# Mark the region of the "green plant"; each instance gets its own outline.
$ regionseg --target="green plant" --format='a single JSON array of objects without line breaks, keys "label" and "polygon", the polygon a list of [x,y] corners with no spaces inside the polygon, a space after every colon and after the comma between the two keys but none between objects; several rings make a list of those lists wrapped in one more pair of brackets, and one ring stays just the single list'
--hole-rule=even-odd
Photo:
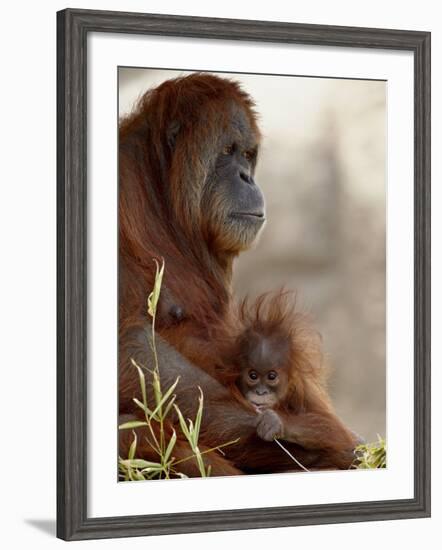
[{"label": "green plant", "polygon": [[[138,373],[141,395],[141,401],[134,396],[133,401],[144,412],[144,420],[131,421],[118,426],[121,430],[132,429],[133,439],[128,452],[128,457],[124,459],[119,456],[119,474],[121,479],[129,481],[186,477],[180,470],[179,465],[188,460],[195,459],[202,478],[210,476],[212,469],[204,464],[203,455],[238,442],[239,438],[201,452],[198,445],[201,424],[203,416],[204,398],[201,388],[195,420],[185,419],[178,406],[175,402],[176,396],[174,392],[179,383],[179,376],[167,390],[162,390],[155,336],[155,326],[157,306],[160,295],[164,269],[164,260],[161,266],[156,262],[156,273],[154,287],[147,300],[147,310],[152,319],[152,328],[149,342],[152,351],[154,368],[151,370],[131,360]],[[386,447],[385,440],[379,437],[378,442],[360,445],[355,449],[356,458],[351,468],[386,468]],[[172,455],[178,436],[170,418],[172,410],[176,412],[180,431],[188,442],[190,451],[189,456],[178,460]],[[137,458],[138,439],[135,428],[144,428],[143,436],[158,457],[155,462]],[[154,405],[150,409],[147,398],[146,381],[144,371],[150,373]],[[276,437],[274,442],[279,445],[301,469],[308,471],[284,446]]]},{"label": "green plant", "polygon": [[378,435],[378,441],[371,443],[358,445],[355,449],[356,458],[352,466],[353,468],[362,469],[369,469],[386,468],[386,440]]},{"label": "green plant", "polygon": [[[119,457],[119,475],[124,480],[131,481],[151,479],[169,479],[173,477],[187,477],[179,470],[179,465],[188,460],[195,459],[202,477],[210,477],[211,469],[205,465],[203,458],[204,454],[218,450],[225,446],[236,443],[238,439],[201,452],[198,443],[203,413],[204,400],[201,388],[195,421],[188,419],[187,423],[178,406],[175,402],[176,396],[174,392],[179,382],[179,376],[175,381],[165,392],[161,385],[158,357],[155,338],[155,325],[157,306],[160,295],[164,269],[164,260],[161,266],[156,262],[156,273],[154,287],[147,300],[147,306],[148,314],[152,317],[150,343],[153,356],[154,369],[150,370],[132,360],[133,367],[137,368],[141,393],[141,401],[137,398],[133,398],[134,403],[144,412],[144,420],[131,421],[120,425],[119,430],[132,429],[133,439],[126,459]],[[177,439],[177,434],[170,417],[172,409],[176,412],[179,423],[179,428],[189,444],[191,453],[187,457],[178,460],[172,455]],[[136,457],[138,440],[135,428],[145,428],[143,436],[158,457],[156,461],[147,461]],[[148,404],[144,369],[150,374],[154,405],[150,408]]]}]

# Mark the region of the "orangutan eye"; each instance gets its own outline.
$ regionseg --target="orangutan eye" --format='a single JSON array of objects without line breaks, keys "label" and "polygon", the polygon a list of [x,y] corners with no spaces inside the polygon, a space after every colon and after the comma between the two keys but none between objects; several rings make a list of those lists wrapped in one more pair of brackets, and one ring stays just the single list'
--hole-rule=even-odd
[{"label": "orangutan eye", "polygon": [[252,370],[248,374],[250,379],[253,380],[257,380],[258,376],[257,372]]},{"label": "orangutan eye", "polygon": [[251,162],[254,157],[254,152],[252,151],[244,151],[243,154],[244,158],[248,161]]},{"label": "orangutan eye", "polygon": [[268,379],[271,380],[276,380],[278,376],[276,372],[274,371],[270,371],[267,376]]},{"label": "orangutan eye", "polygon": [[229,145],[225,147],[224,146],[223,153],[225,155],[229,155],[233,154],[234,150],[234,144],[230,145]]}]

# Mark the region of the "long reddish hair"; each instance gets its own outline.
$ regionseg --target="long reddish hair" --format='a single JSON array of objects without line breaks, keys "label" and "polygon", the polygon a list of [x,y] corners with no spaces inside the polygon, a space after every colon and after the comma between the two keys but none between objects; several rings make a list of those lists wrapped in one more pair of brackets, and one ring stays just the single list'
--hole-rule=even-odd
[{"label": "long reddish hair", "polygon": [[203,333],[221,326],[224,318],[229,315],[227,309],[230,299],[231,267],[232,258],[219,257],[206,238],[200,205],[201,194],[205,180],[219,151],[222,138],[231,125],[233,108],[242,107],[257,140],[260,136],[253,102],[235,81],[209,74],[196,73],[189,76],[166,81],[158,87],[147,92],[141,97],[132,113],[120,120],[119,147],[119,289],[120,335],[135,326],[146,323],[146,298],[154,283],[155,269],[154,259],[165,261],[164,284],[173,296],[179,297],[180,305],[185,311],[188,322],[172,331],[164,330],[164,336],[177,346],[183,343],[186,326],[192,326],[192,334]]}]

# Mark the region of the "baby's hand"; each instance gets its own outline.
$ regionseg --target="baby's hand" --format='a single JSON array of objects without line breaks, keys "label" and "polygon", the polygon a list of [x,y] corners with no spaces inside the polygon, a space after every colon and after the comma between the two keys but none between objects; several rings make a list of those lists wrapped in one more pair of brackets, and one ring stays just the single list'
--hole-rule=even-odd
[{"label": "baby's hand", "polygon": [[268,409],[268,406],[264,405],[259,405],[255,403],[251,403],[253,407],[257,413],[261,413]]},{"label": "baby's hand", "polygon": [[258,415],[257,424],[257,433],[259,437],[266,441],[272,441],[276,437],[283,437],[283,424],[281,419],[275,411],[271,409],[265,409],[262,413]]}]

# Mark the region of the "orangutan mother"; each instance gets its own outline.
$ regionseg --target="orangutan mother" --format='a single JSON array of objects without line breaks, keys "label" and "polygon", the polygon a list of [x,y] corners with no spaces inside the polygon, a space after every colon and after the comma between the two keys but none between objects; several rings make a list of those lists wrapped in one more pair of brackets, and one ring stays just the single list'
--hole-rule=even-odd
[{"label": "orangutan mother", "polygon": [[[140,411],[133,403],[132,397],[139,395],[139,379],[131,358],[148,367],[153,363],[147,337],[150,323],[146,310],[146,298],[154,283],[155,269],[153,258],[164,258],[166,267],[158,313],[157,338],[161,378],[164,387],[169,387],[179,375],[180,381],[176,390],[178,404],[185,416],[194,417],[198,399],[198,385],[204,392],[204,412],[200,440],[200,451],[240,437],[239,442],[224,448],[225,455],[215,452],[204,454],[206,463],[212,466],[212,475],[274,472],[298,469],[294,461],[274,443],[261,440],[256,433],[257,414],[240,401],[217,374],[221,346],[234,328],[232,313],[231,279],[233,259],[242,251],[250,247],[265,223],[264,198],[254,179],[260,138],[253,101],[235,81],[209,74],[196,73],[186,77],[169,80],[144,94],[133,112],[120,122],[119,165],[119,396],[120,423],[136,418]],[[306,376],[301,389],[302,401],[295,425],[300,441],[285,445],[305,467],[314,469],[331,468],[348,468],[353,458],[354,436],[337,418],[321,385]],[[156,461],[157,457],[140,432],[137,451],[138,457]],[[132,436],[129,430],[120,430],[120,456],[126,457]],[[191,455],[185,439],[178,440],[173,453],[177,459]],[[194,460],[181,463],[183,473],[191,477],[200,474]]]}]

